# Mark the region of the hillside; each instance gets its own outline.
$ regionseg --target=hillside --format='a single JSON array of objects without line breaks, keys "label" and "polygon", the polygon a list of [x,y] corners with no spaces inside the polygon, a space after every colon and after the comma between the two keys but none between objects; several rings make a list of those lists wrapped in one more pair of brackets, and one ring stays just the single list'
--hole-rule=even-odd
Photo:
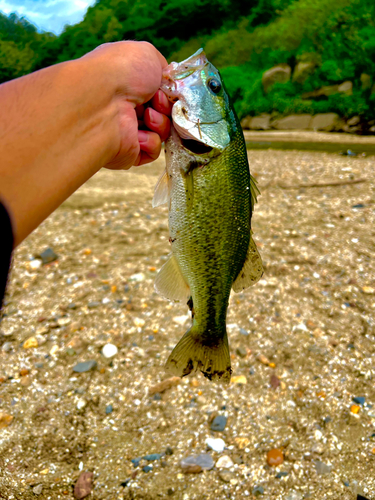
[{"label": "hillside", "polygon": [[[239,0],[183,0],[175,1],[153,0],[145,3],[140,0],[131,3],[126,0],[99,0],[94,6],[89,8],[82,22],[72,26],[67,26],[60,36],[38,32],[30,23],[14,14],[8,17],[0,14],[0,81],[3,82],[51,64],[78,57],[102,43],[126,39],[149,40],[171,60],[181,60],[203,45],[209,58],[221,71],[240,117],[250,114],[271,113],[281,114],[335,112],[344,117],[358,115],[367,120],[375,119],[375,3],[371,0],[276,0],[256,0],[244,3]],[[290,78],[277,79],[267,89],[262,79],[265,71],[279,64],[289,65]],[[335,88],[344,82],[351,82],[346,92],[334,92]],[[329,91],[318,91],[330,86]]]}]

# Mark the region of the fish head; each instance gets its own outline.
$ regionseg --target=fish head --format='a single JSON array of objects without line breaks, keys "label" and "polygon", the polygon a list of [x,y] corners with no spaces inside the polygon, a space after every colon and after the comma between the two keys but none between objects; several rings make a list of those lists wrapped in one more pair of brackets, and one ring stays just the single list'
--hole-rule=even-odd
[{"label": "fish head", "polygon": [[220,154],[229,144],[236,121],[224,86],[219,72],[208,60],[202,48],[193,55],[180,63],[173,62],[164,70],[161,88],[174,104],[172,110],[172,123],[183,144],[192,151],[199,154],[213,150]]}]

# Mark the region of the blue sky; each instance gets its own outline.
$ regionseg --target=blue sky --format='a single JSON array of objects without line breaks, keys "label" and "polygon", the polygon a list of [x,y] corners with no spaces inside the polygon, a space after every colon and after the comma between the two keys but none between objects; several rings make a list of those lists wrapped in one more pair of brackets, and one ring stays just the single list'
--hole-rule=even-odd
[{"label": "blue sky", "polygon": [[0,11],[7,15],[13,12],[25,17],[41,30],[53,32],[59,34],[66,24],[74,24],[82,20],[89,5],[95,4],[95,0],[0,0]]}]

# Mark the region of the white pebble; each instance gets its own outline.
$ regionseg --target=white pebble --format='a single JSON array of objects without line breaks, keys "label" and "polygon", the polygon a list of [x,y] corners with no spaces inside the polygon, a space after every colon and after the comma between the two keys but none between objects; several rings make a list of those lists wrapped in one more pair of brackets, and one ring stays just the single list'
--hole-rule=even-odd
[{"label": "white pebble", "polygon": [[114,344],[109,343],[105,345],[104,345],[102,349],[102,353],[104,357],[109,358],[113,357],[114,356],[118,353],[118,349],[117,348]]},{"label": "white pebble", "polygon": [[80,399],[77,404],[77,409],[81,410],[82,409],[85,407],[87,403],[85,399]]},{"label": "white pebble", "polygon": [[217,460],[216,464],[215,464],[217,468],[229,468],[233,467],[234,464],[232,460],[229,456],[225,455],[224,455]]},{"label": "white pebble", "polygon": [[136,273],[138,274],[133,274],[130,278],[131,281],[142,282],[145,278],[145,274],[141,273]]},{"label": "white pebble", "polygon": [[42,265],[42,261],[38,259],[34,259],[36,260],[32,260],[29,264],[30,269],[35,270],[39,269]]},{"label": "white pebble", "polygon": [[207,446],[214,451],[219,452],[219,453],[223,451],[225,447],[225,442],[220,438],[214,439],[216,438],[207,438],[206,441]]}]

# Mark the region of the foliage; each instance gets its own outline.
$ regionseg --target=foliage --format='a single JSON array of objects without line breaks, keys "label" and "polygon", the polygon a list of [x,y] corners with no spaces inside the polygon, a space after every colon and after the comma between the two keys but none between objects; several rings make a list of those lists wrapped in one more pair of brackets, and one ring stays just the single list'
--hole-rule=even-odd
[{"label": "foliage", "polygon": [[[203,45],[210,60],[219,67],[240,116],[265,112],[288,113],[313,113],[333,111],[345,116],[359,114],[365,117],[375,117],[375,94],[368,88],[362,90],[360,80],[362,72],[372,76],[375,84],[375,2],[371,0],[251,0],[147,0],[97,0],[96,4],[88,9],[83,21],[73,26],[67,26],[59,37],[49,33],[41,33],[25,19],[14,14],[7,16],[0,14],[0,83],[48,65],[79,57],[102,43],[126,39],[146,40],[151,42],[171,60],[183,60]],[[297,62],[314,62],[316,71],[302,84],[292,83],[276,84],[268,94],[263,92],[262,77],[264,71],[279,63],[287,63],[294,69]],[[339,84],[347,80],[354,82],[353,94],[349,97],[338,94],[319,100],[302,99],[302,94],[327,85]]]}]

